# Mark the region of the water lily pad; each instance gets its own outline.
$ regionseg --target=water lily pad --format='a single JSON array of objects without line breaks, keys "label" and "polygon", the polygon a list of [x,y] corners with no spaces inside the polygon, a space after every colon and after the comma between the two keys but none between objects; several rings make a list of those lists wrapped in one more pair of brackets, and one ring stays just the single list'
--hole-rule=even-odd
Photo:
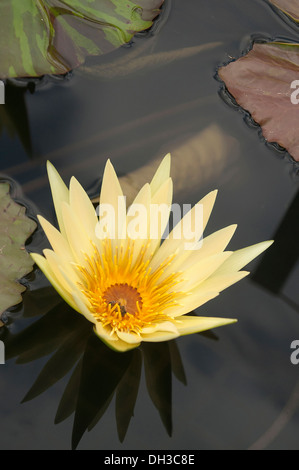
[{"label": "water lily pad", "polygon": [[22,301],[21,293],[25,290],[24,286],[16,281],[21,278],[31,271],[33,266],[33,261],[30,256],[25,250],[24,245],[26,241],[36,228],[36,223],[25,215],[25,207],[21,206],[13,201],[9,193],[9,183],[0,183],[0,314],[10,307],[17,304]]},{"label": "water lily pad", "polygon": [[286,14],[291,17],[294,21],[299,22],[299,4],[298,0],[269,0],[273,5],[277,7]]},{"label": "water lily pad", "polygon": [[25,77],[34,77],[46,74],[63,74],[83,63],[87,55],[101,55],[129,42],[136,33],[150,28],[153,20],[159,13],[159,8],[165,0],[138,0],[138,2],[125,0],[0,0],[0,51],[1,57],[0,78]]},{"label": "water lily pad", "polygon": [[263,135],[267,141],[277,143],[282,147],[286,148],[289,153],[295,160],[299,162],[299,95],[298,89],[299,67],[299,44],[274,43],[255,43],[252,49],[244,56],[219,69],[219,76],[225,83],[228,90],[240,106],[249,112],[254,120],[261,126]]}]

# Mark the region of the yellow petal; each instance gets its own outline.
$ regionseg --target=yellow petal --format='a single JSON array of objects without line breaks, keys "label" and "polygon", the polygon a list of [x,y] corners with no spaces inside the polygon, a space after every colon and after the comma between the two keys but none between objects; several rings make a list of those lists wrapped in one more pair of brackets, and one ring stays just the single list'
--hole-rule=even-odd
[{"label": "yellow petal", "polygon": [[105,336],[102,336],[98,329],[97,328],[98,323],[94,326],[94,331],[97,335],[107,346],[113,350],[120,352],[125,352],[135,348],[139,346],[141,344],[139,343],[127,343],[119,339],[117,340],[113,340],[109,339]]},{"label": "yellow petal", "polygon": [[[58,256],[59,255],[50,249],[43,250],[44,255],[48,262],[50,268],[52,272],[63,289],[67,291],[71,296],[72,287],[69,282],[70,280],[74,283],[78,282],[78,278],[72,266],[68,263],[64,263],[62,259]],[[63,276],[61,272],[60,267],[64,267],[65,272],[67,272],[68,276]]]},{"label": "yellow petal", "polygon": [[72,177],[70,183],[70,189],[69,193],[70,205],[71,209],[81,224],[84,228],[88,238],[92,240],[95,244],[97,241],[96,233],[95,231],[98,220],[96,212],[90,199],[85,191],[76,178]]},{"label": "yellow petal", "polygon": [[168,226],[171,206],[173,194],[173,186],[172,179],[168,178],[159,188],[151,199],[150,216],[150,231],[149,236],[151,240],[151,254],[160,246],[162,236],[163,236],[165,231]]},{"label": "yellow petal", "polygon": [[148,342],[155,342],[168,341],[177,338],[179,335],[179,333],[167,332],[160,331],[156,331],[156,332],[148,334],[142,334],[142,340]]},{"label": "yellow petal", "polygon": [[[206,237],[198,244],[198,249],[195,245],[194,250],[190,250],[191,254],[188,261],[192,264],[194,256],[197,256],[197,260],[205,258],[224,251],[231,239],[238,225],[231,225],[217,231]],[[188,264],[185,265],[188,267]]]},{"label": "yellow petal", "polygon": [[111,331],[110,333],[107,328],[103,327],[102,323],[98,321],[96,321],[95,324],[95,328],[98,336],[100,336],[110,341],[118,341],[119,338],[118,337],[114,331],[111,335]]},{"label": "yellow petal", "polygon": [[142,249],[148,242],[149,237],[150,233],[150,214],[151,194],[149,184],[145,184],[141,189],[134,200],[131,206],[129,207],[127,217],[127,233],[129,238],[134,240],[133,257],[132,264],[133,266],[140,253]]},{"label": "yellow petal", "polygon": [[[107,205],[112,208],[113,208],[115,217],[113,222],[114,224],[115,233],[109,234],[111,238],[117,241],[119,239],[119,235],[123,236],[124,229],[123,227],[126,221],[126,205],[122,190],[118,179],[114,169],[109,159],[108,160],[105,167],[102,184],[100,198],[100,206],[102,205],[103,208]],[[99,222],[101,223],[101,217]]]},{"label": "yellow petal", "polygon": [[200,284],[199,289],[202,292],[208,292],[217,290],[219,293],[225,289],[238,282],[248,275],[250,273],[246,271],[241,271],[224,274],[218,274],[218,270],[202,283]]},{"label": "yellow petal", "polygon": [[160,164],[150,184],[150,187],[152,196],[156,195],[155,194],[167,179],[169,178],[170,174],[171,156],[169,152],[164,158]]},{"label": "yellow petal", "polygon": [[90,311],[89,310],[86,304],[82,299],[79,294],[79,292],[74,291],[73,294],[73,298],[77,308],[77,312],[78,310],[86,319],[92,323],[96,324],[96,321],[94,317]]},{"label": "yellow petal", "polygon": [[165,322],[158,323],[152,326],[143,328],[142,330],[142,334],[149,334],[153,333],[157,331],[161,331],[170,332],[177,334],[177,329],[173,322],[169,321],[165,321]]},{"label": "yellow petal", "polygon": [[179,305],[174,306],[166,310],[165,311],[165,315],[166,314],[174,318],[191,312],[195,309],[201,306],[219,295],[219,293],[217,290],[203,291],[199,288],[198,291],[189,295],[182,296],[182,300],[179,303]]},{"label": "yellow petal", "polygon": [[154,194],[151,193],[151,203],[154,204],[160,205],[161,204],[165,204],[170,207],[172,202],[173,194],[173,182],[171,178],[167,178]]},{"label": "yellow petal", "polygon": [[[186,270],[184,267],[184,263],[180,270],[182,272],[182,276],[185,280],[177,285],[176,289],[186,291],[192,291],[196,289],[202,282],[213,274],[217,270],[221,267],[224,262],[232,256],[232,252],[222,252],[213,256],[205,258],[202,260],[197,261],[195,254],[194,257],[194,264]],[[166,273],[170,267],[164,271]]]},{"label": "yellow petal", "polygon": [[66,236],[74,257],[76,261],[82,265],[85,265],[86,261],[85,256],[86,254],[90,256],[94,253],[94,248],[84,228],[76,217],[71,208],[69,204],[63,203],[61,208],[63,220],[65,228]]},{"label": "yellow petal", "polygon": [[183,227],[190,225],[190,227],[195,227],[197,221],[196,218],[198,215],[198,207],[200,208],[202,217],[200,230],[198,234],[198,239],[201,237],[209,218],[217,195],[217,190],[211,192],[200,201],[186,214],[184,216],[171,232],[168,237],[157,251],[150,264],[152,271],[155,271],[169,255],[177,253],[177,260],[180,255],[186,258],[191,254],[186,249],[186,244],[189,244],[193,241],[186,238]]},{"label": "yellow petal", "polygon": [[72,297],[67,290],[64,289],[57,279],[55,275],[52,271],[47,260],[42,256],[38,254],[34,253],[31,253],[32,258],[47,278],[52,285],[63,299],[74,309],[78,311],[78,309]]},{"label": "yellow petal", "polygon": [[190,316],[186,316],[177,317],[176,320],[181,323],[176,323],[177,328],[180,335],[185,335],[203,331],[222,326],[237,322],[237,319],[218,318],[210,317]]},{"label": "yellow petal", "polygon": [[[192,289],[199,289],[202,293],[207,292],[216,291],[220,292],[247,276],[250,273],[246,271],[237,271],[240,269],[269,247],[274,242],[270,241],[266,241],[234,252],[207,278],[196,285],[196,283],[192,285]],[[182,284],[182,288],[185,288],[185,284]],[[184,275],[188,275],[185,272]]]},{"label": "yellow petal", "polygon": [[73,262],[74,260],[73,256],[66,238],[52,225],[45,219],[41,216],[38,216],[38,219],[51,245],[54,251],[62,258],[67,262]]},{"label": "yellow petal", "polygon": [[235,251],[232,255],[219,269],[217,273],[219,275],[228,274],[241,269],[245,266],[269,247],[274,242],[271,240],[269,241],[265,241],[242,249]]},{"label": "yellow petal", "polygon": [[134,239],[134,236],[131,236],[130,231],[130,227],[140,229],[140,233],[142,233],[142,237],[143,241],[148,240],[149,236],[150,214],[151,194],[149,184],[145,184],[140,190],[134,200],[132,204],[128,209],[127,216],[127,222],[128,236]]},{"label": "yellow petal", "polygon": [[233,235],[236,229],[237,225],[231,225],[212,234],[202,240],[202,242],[199,242],[198,247],[194,246],[194,250],[186,250],[178,254],[169,267],[167,271],[183,271],[188,269],[194,265],[207,258],[220,253],[225,249]]},{"label": "yellow petal", "polygon": [[126,343],[133,344],[140,344],[141,340],[140,336],[134,333],[129,333],[118,331],[117,330],[117,335],[119,338],[120,339]]},{"label": "yellow petal", "polygon": [[69,191],[59,174],[53,165],[48,161],[47,164],[48,177],[49,179],[51,189],[53,201],[60,230],[63,236],[65,236],[65,232],[64,228],[63,219],[61,211],[61,204],[64,202],[69,202]]}]

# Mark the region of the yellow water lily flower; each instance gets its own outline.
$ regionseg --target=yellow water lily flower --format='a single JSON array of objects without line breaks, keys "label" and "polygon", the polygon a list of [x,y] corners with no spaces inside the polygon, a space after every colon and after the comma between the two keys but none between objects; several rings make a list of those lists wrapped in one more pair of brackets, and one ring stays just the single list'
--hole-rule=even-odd
[{"label": "yellow water lily flower", "polygon": [[[110,224],[108,218],[102,213],[98,216],[90,199],[78,181],[73,176],[68,189],[51,163],[46,164],[60,231],[39,215],[39,220],[52,247],[43,251],[44,256],[32,253],[33,259],[54,287],[70,306],[94,324],[94,332],[110,347],[119,351],[125,351],[139,346],[142,341],[153,342],[170,340],[180,336],[198,332],[235,322],[233,319],[185,315],[219,295],[221,291],[245,277],[249,272],[239,270],[271,245],[272,241],[267,241],[233,252],[225,250],[237,226],[229,226],[210,235],[202,240],[202,233],[207,223],[215,201],[217,191],[210,192],[184,216],[174,229],[164,237],[166,225],[163,220],[153,216],[152,207],[166,207],[167,221],[171,210],[172,200],[172,181],[170,177],[170,155],[168,154],[162,161],[151,182],[143,186],[128,211],[118,178],[110,161],[106,162],[101,191],[99,208],[113,208],[114,226]],[[196,240],[190,240],[191,226],[200,224],[200,233],[196,232]],[[140,208],[137,221],[133,208]],[[189,231],[184,229],[189,222]],[[201,214],[200,221],[195,218]]]}]

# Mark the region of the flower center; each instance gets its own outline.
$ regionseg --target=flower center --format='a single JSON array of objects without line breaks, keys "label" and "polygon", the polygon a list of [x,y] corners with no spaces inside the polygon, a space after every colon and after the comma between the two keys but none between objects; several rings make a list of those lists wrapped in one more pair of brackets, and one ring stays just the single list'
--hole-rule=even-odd
[{"label": "flower center", "polygon": [[146,259],[147,245],[143,246],[136,257],[134,257],[134,241],[130,240],[125,248],[116,246],[112,248],[111,240],[103,240],[100,253],[96,246],[91,256],[86,255],[86,261],[85,266],[77,266],[82,281],[78,283],[89,304],[89,309],[96,321],[101,322],[102,326],[112,335],[118,332],[123,332],[140,334],[144,328],[153,326],[157,323],[174,320],[166,314],[169,308],[176,305],[181,297],[181,293],[172,290],[180,280],[180,273],[173,273],[162,278],[165,269],[171,262],[174,255],[163,261],[159,267],[152,273],[148,265],[150,258]]},{"label": "flower center", "polygon": [[138,306],[140,310],[142,306],[142,299],[137,289],[133,287],[128,285],[127,283],[123,284],[118,284],[118,283],[111,286],[107,289],[103,295],[103,297],[107,304],[113,307],[118,304],[122,318],[127,313],[134,315],[138,312]]}]

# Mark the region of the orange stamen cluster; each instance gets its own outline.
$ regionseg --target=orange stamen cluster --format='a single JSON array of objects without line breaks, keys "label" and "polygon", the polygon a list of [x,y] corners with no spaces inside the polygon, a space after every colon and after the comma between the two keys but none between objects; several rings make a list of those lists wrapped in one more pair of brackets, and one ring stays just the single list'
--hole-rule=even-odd
[{"label": "orange stamen cluster", "polygon": [[175,273],[161,279],[165,269],[172,261],[174,256],[168,257],[152,274],[149,264],[150,256],[147,256],[149,244],[143,245],[136,256],[134,252],[134,241],[129,239],[114,248],[110,239],[104,239],[100,250],[94,246],[92,256],[86,256],[85,266],[78,266],[81,279],[80,286],[81,290],[86,297],[90,305],[89,309],[97,321],[101,322],[103,327],[107,327],[111,334],[117,331],[140,334],[143,328],[165,321],[174,321],[171,317],[164,313],[169,308],[178,304],[177,300],[182,294],[173,291],[173,287],[180,281],[180,273]]}]

